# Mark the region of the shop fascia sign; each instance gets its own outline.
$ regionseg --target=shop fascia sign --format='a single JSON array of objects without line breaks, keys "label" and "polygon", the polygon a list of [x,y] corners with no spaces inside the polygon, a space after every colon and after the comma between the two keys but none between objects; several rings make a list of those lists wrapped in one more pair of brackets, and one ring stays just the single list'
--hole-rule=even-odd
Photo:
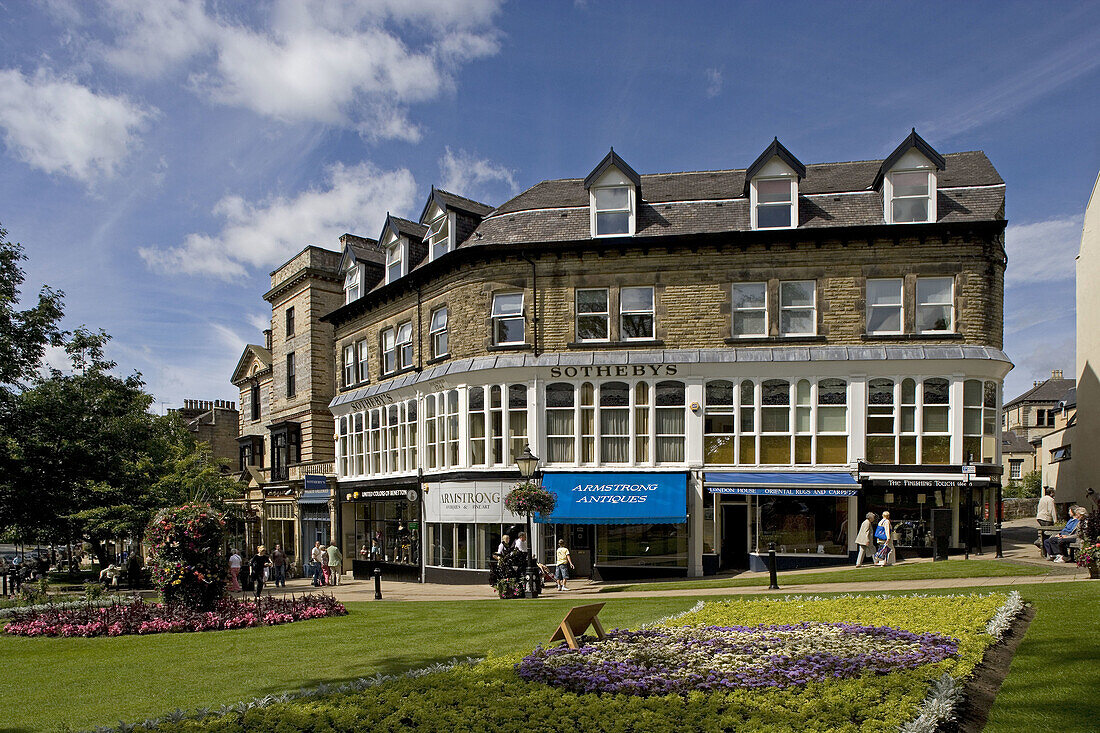
[{"label": "shop fascia sign", "polygon": [[518,521],[523,518],[513,514],[504,508],[503,499],[515,484],[478,482],[473,485],[456,485],[446,482],[441,484],[425,485],[425,521],[458,522],[488,522],[493,523]]},{"label": "shop fascia sign", "polygon": [[620,364],[614,365],[553,366],[549,368],[550,378],[574,378],[581,377],[585,378],[612,377],[649,377],[676,376],[679,366],[675,364]]},{"label": "shop fascia sign", "polygon": [[967,482],[962,480],[944,479],[886,479],[884,480],[876,480],[874,484],[894,488],[952,488],[965,486]]}]

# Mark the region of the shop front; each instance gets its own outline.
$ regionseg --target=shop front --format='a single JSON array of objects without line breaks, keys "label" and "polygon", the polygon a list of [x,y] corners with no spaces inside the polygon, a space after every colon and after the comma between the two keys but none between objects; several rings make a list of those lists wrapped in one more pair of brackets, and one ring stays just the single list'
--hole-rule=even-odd
[{"label": "shop front", "polygon": [[[263,529],[261,542],[270,553],[276,545],[280,545],[288,557],[288,561],[292,564],[296,561],[295,554],[297,546],[297,503],[289,490],[278,490],[278,493],[269,493],[263,504]],[[252,547],[247,550],[252,553],[256,548]]]},{"label": "shop front", "polygon": [[551,516],[536,515],[540,537],[540,559],[551,562],[558,539],[565,539],[579,574],[589,569],[594,580],[620,580],[661,577],[686,577],[688,570],[687,471],[671,473],[546,473],[542,485],[557,496],[557,505]]},{"label": "shop front", "polygon": [[860,463],[859,472],[862,489],[859,513],[873,512],[880,517],[884,511],[890,511],[899,559],[907,555],[925,557],[936,555],[937,536],[946,551],[963,552],[968,548],[976,552],[993,551],[1000,525],[1001,505],[1000,466],[993,464],[959,465],[905,465],[901,466]]},{"label": "shop front", "polygon": [[424,482],[425,559],[424,578],[426,582],[465,584],[488,583],[491,555],[496,551],[503,535],[509,535],[514,540],[525,527],[525,517],[515,515],[504,508],[503,498],[516,485],[516,481],[477,480],[461,481]]},{"label": "shop front", "polygon": [[774,544],[779,569],[846,564],[854,546],[850,519],[854,512],[859,485],[849,472],[706,472],[704,476],[704,488],[713,497],[714,511],[706,515],[717,525],[712,535],[718,538],[720,566],[724,569],[766,571],[769,551]]},{"label": "shop front", "polygon": [[420,489],[413,478],[412,482],[388,486],[357,486],[355,482],[340,483],[342,533],[344,540],[341,550],[347,563],[350,557],[353,575],[357,579],[372,578],[375,568],[381,569],[383,577],[390,579],[421,581],[421,538],[422,534]]},{"label": "shop front", "polygon": [[333,495],[327,477],[320,475],[305,475],[304,480],[304,489],[298,499],[299,508],[300,536],[299,562],[295,563],[297,570],[302,571],[302,561],[307,562],[316,541],[326,545],[332,540],[330,507]]}]

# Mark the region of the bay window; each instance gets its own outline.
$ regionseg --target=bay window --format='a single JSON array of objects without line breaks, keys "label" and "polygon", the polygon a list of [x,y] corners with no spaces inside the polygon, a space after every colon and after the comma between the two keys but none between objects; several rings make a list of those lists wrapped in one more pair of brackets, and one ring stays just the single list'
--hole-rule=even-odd
[{"label": "bay window", "polygon": [[470,454],[470,465],[475,466],[488,466],[487,438],[487,430],[485,388],[481,386],[470,386],[467,397],[468,409],[468,438]]},{"label": "bay window", "polygon": [[997,386],[995,382],[972,379],[964,381],[963,400],[963,457],[964,461],[972,457],[975,462],[990,463],[994,461],[995,453]]},{"label": "bay window", "polygon": [[951,432],[949,414],[949,381],[941,378],[925,379],[923,383],[921,418],[921,464],[950,464]]},{"label": "bay window", "polygon": [[817,392],[816,457],[816,464],[848,464],[847,384],[843,379],[829,378],[818,381]]}]

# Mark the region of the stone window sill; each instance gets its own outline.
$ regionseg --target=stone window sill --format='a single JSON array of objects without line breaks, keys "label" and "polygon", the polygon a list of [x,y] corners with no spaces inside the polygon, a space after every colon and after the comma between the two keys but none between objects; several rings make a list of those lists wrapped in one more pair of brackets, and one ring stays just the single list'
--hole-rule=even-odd
[{"label": "stone window sill", "polygon": [[521,344],[489,345],[486,350],[490,352],[505,351],[518,351],[529,350],[533,348],[533,345],[528,343]]},{"label": "stone window sill", "polygon": [[861,334],[861,341],[874,341],[895,342],[918,341],[955,340],[960,340],[964,338],[963,334],[955,332],[949,333],[920,333],[898,334]]},{"label": "stone window sill", "polygon": [[572,349],[617,349],[638,347],[661,348],[665,345],[664,341],[659,339],[637,339],[639,340],[610,341],[571,342],[567,344],[567,348]]},{"label": "stone window sill", "polygon": [[445,361],[450,358],[450,354],[448,353],[429,359],[424,363],[428,366],[434,365]]},{"label": "stone window sill", "polygon": [[827,343],[827,337],[820,335],[813,335],[811,336],[776,336],[741,338],[727,338],[724,342],[728,345],[777,345],[805,343]]}]

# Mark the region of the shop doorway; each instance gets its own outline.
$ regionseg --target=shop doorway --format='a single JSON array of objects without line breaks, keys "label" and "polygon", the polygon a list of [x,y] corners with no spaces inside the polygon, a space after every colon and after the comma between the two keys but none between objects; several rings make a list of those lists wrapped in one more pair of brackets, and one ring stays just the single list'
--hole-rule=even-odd
[{"label": "shop doorway", "polygon": [[721,559],[721,569],[727,569],[744,570],[749,568],[748,545],[748,507],[747,503],[731,504],[722,503],[721,508],[722,534]]},{"label": "shop doorway", "polygon": [[557,540],[564,539],[570,551],[570,556],[574,565],[572,572],[573,576],[580,577],[591,577],[594,558],[594,525],[575,525],[559,524],[557,525],[542,525],[542,538],[543,556],[552,562],[556,554]]}]

